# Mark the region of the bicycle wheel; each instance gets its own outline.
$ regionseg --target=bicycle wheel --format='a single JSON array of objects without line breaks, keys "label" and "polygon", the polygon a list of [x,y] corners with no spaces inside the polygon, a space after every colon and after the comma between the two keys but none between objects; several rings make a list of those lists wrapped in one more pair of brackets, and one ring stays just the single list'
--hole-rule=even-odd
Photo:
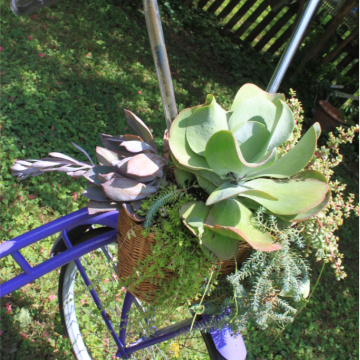
[{"label": "bicycle wheel", "polygon": [[[114,340],[92,298],[74,262],[71,262],[61,268],[59,283],[59,305],[61,320],[66,334],[71,342],[73,355],[79,360],[114,359],[118,349]],[[80,260],[100,299],[115,329],[119,334],[121,313],[126,292],[118,283],[116,264],[117,244],[113,243],[105,248],[100,248],[83,256]],[[223,358],[217,351],[210,335],[199,331],[191,331],[170,340],[133,353],[129,358],[134,359],[161,359],[222,360]],[[147,305],[135,298],[130,308],[127,327],[126,345],[134,343],[140,338],[148,335],[153,331],[154,311]],[[186,307],[178,308],[175,314],[167,314],[163,326],[167,326],[180,321],[185,318],[189,318],[189,313]],[[102,228],[88,231],[73,244],[76,245],[88,240],[104,231]]]}]

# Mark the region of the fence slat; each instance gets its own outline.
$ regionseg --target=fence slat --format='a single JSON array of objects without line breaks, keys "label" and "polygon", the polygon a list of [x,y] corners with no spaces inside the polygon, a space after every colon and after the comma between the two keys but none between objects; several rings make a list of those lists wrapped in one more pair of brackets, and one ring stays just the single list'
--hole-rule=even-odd
[{"label": "fence slat", "polygon": [[222,4],[223,2],[224,4],[224,0],[215,0],[213,4],[209,7],[207,11],[212,12],[210,13],[214,13]]},{"label": "fence slat", "polygon": [[[216,15],[218,19],[229,19],[225,25],[223,31],[223,36],[229,36],[233,42],[246,44],[250,45],[255,42],[254,50],[261,52],[265,51],[272,54],[278,54],[284,45],[289,39],[306,1],[300,0],[287,7],[285,13],[278,17],[278,12],[270,12],[263,16],[270,2],[269,0],[199,0],[196,5],[200,8],[207,7],[207,11]],[[338,63],[336,67],[338,72],[346,71],[346,76],[355,77],[351,86],[358,89],[359,58],[357,37],[359,33],[359,25],[351,24],[354,28],[344,40],[340,37],[348,30],[350,25],[344,20],[346,15],[356,4],[358,0],[348,0],[343,2],[339,11],[328,17],[326,9],[320,5],[315,17],[316,24],[324,29],[323,35],[318,35],[315,41],[303,48],[300,56],[299,63],[293,76],[301,75],[301,70],[309,60],[317,57],[324,65]],[[313,26],[307,30],[304,39],[306,44],[306,37],[315,35]],[[332,39],[332,44],[337,44],[332,48],[326,48],[326,42],[332,37],[337,37]],[[194,4],[195,0],[184,0],[184,3],[189,5]],[[232,29],[239,24],[237,30]],[[327,23],[323,22],[326,17]]]},{"label": "fence slat", "polygon": [[267,51],[268,52],[274,54],[279,51],[284,44],[285,43],[289,40],[294,29],[293,26],[289,26],[284,32],[281,36],[279,36],[276,40],[270,47]]},{"label": "fence slat", "polygon": [[219,15],[219,18],[224,18],[228,15],[229,15],[232,10],[238,5],[239,1],[240,0],[231,0],[221,12]]},{"label": "fence slat", "polygon": [[323,59],[323,64],[327,64],[338,57],[346,46],[356,37],[358,36],[359,32],[359,25],[357,25],[357,27],[350,33],[348,37],[344,40],[332,51]]},{"label": "fence slat", "polygon": [[[234,33],[235,36],[239,36],[243,35],[246,31],[263,12],[268,6],[268,0],[264,0],[256,9],[246,20]],[[249,41],[247,36],[245,41],[251,42],[251,41],[250,39]],[[259,25],[263,23],[262,21]]]},{"label": "fence slat", "polygon": [[[262,50],[263,47],[272,39],[288,20],[293,16],[294,13],[289,7],[287,11],[281,18],[280,17],[277,21],[271,28],[260,40],[255,46],[254,48],[258,51]],[[272,15],[268,14],[269,18]]]},{"label": "fence slat", "polygon": [[236,24],[246,13],[254,4],[257,1],[255,0],[248,0],[234,15],[229,21],[226,25],[227,28],[232,29]]},{"label": "fence slat", "polygon": [[208,0],[200,0],[198,4],[198,7],[203,8],[208,2]]}]

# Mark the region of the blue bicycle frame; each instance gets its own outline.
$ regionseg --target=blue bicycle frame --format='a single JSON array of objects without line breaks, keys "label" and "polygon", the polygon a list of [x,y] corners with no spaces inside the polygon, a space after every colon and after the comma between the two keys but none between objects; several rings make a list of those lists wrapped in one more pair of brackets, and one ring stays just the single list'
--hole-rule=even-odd
[{"label": "blue bicycle frame", "polygon": [[[88,277],[85,269],[78,258],[94,250],[117,242],[117,231],[118,211],[97,215],[89,215],[87,209],[85,208],[51,222],[13,239],[0,244],[0,259],[6,256],[12,256],[24,272],[0,285],[0,298],[56,269],[74,261],[97,307],[101,312],[102,317],[118,348],[117,356],[127,359],[129,355],[137,351],[171,339],[183,333],[190,331],[192,319],[190,318],[173,325],[160,329],[150,336],[139,339],[135,344],[125,347],[126,331],[129,310],[134,300],[134,296],[130,292],[126,293],[121,315],[120,330],[118,335],[102,304]],[[49,236],[54,235],[60,231],[61,235],[55,243],[51,252],[51,258],[35,266],[31,267],[20,251],[24,248]],[[73,246],[68,233],[81,226],[82,232],[94,225],[101,225],[109,228],[109,230],[78,245]],[[228,333],[225,329],[218,331],[212,331],[213,338],[219,347],[227,347],[227,352],[234,347],[236,351],[236,357],[226,357],[230,359],[239,359],[239,349],[245,349],[241,335],[237,338],[229,337],[228,343],[224,343],[224,338]],[[211,320],[205,317],[194,322],[193,329],[203,328]],[[65,249],[57,254],[56,249],[62,241],[65,245]],[[222,338],[221,343],[216,339]]]}]

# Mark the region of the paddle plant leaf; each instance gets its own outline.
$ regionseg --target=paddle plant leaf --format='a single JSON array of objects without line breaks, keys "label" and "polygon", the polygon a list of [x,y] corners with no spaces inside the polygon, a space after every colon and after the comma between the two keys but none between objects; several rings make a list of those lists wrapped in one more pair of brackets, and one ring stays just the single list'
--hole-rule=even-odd
[{"label": "paddle plant leaf", "polygon": [[186,109],[180,112],[173,122],[170,129],[169,142],[170,149],[173,156],[177,161],[178,163],[186,168],[193,170],[200,170],[205,169],[210,170],[209,166],[206,161],[204,157],[195,153],[190,147],[186,139],[186,131],[189,120],[192,114],[198,107]]},{"label": "paddle plant leaf", "polygon": [[[209,212],[209,207],[206,206],[204,202],[198,201],[191,201],[182,205],[179,211],[180,217],[186,227],[196,236],[200,236],[200,228],[199,223],[204,222]],[[196,227],[195,225],[196,222]]]},{"label": "paddle plant leaf", "polygon": [[268,129],[270,130],[271,134],[268,141],[266,153],[272,150],[272,149],[281,145],[288,140],[294,128],[295,124],[293,113],[285,101],[278,99],[275,101],[276,109],[276,113],[275,117],[274,122]]},{"label": "paddle plant leaf", "polygon": [[234,197],[242,194],[246,194],[264,198],[270,200],[276,200],[278,199],[262,190],[254,190],[245,186],[230,184],[232,183],[224,182],[221,186],[217,188],[211,193],[206,202],[206,205],[212,205],[220,201]]},{"label": "paddle plant leaf", "polygon": [[205,222],[204,226],[214,232],[220,235],[241,241],[247,241],[254,249],[264,251],[273,251],[281,249],[281,244],[276,242],[276,239],[268,233],[261,230],[256,227],[256,221],[251,211],[239,201],[234,199],[227,199],[212,206],[208,216]]},{"label": "paddle plant leaf", "polygon": [[278,99],[285,101],[285,98],[283,94],[271,94],[263,90],[257,86],[253,84],[247,83],[249,84],[244,84],[238,91],[234,99],[233,103],[231,107],[231,111],[233,111],[243,102],[248,99],[256,96],[260,96],[265,98],[271,101]]},{"label": "paddle plant leaf", "polygon": [[203,155],[205,150],[206,144],[210,137],[218,131],[228,129],[226,113],[216,101],[212,95],[208,95],[205,104],[195,109],[189,119],[186,130],[186,138],[189,145],[192,150],[199,155]]},{"label": "paddle plant leaf", "polygon": [[267,176],[271,177],[280,178],[290,177],[294,175],[303,169],[311,159],[314,153],[316,147],[316,143],[319,135],[320,127],[318,123],[315,123],[306,133],[294,147],[284,155],[274,162],[272,166],[266,168],[260,171],[253,172],[249,177],[263,177]]},{"label": "paddle plant leaf", "polygon": [[269,138],[270,134],[265,125],[259,122],[255,121],[250,121],[242,124],[236,128],[236,131],[232,131],[237,142],[243,155],[247,162],[255,162],[264,155],[264,150],[260,149],[264,148]]},{"label": "paddle plant leaf", "polygon": [[239,241],[235,239],[228,237],[212,231],[207,228],[205,228],[204,232],[201,237],[201,241],[202,245],[209,249],[213,253],[217,256],[222,260],[227,260],[233,258],[237,254],[239,245]]},{"label": "paddle plant leaf", "polygon": [[314,178],[304,178],[298,177],[295,179],[277,180],[264,178],[251,180],[246,182],[246,186],[255,190],[260,189],[276,198],[278,200],[272,200],[262,197],[262,198],[252,194],[243,193],[239,196],[249,197],[257,202],[274,214],[283,215],[295,215],[310,210],[323,202],[329,190],[329,188],[327,184]]},{"label": "paddle plant leaf", "polygon": [[249,98],[238,104],[238,106],[232,109],[232,114],[229,119],[229,128],[233,133],[237,132],[240,126],[246,123],[251,122],[257,122],[263,124],[269,131],[273,128],[276,117],[277,108],[276,105],[269,100],[263,97],[259,96],[254,96],[256,97]]},{"label": "paddle plant leaf", "polygon": [[238,178],[245,177],[248,173],[261,166],[263,167],[271,165],[275,160],[274,156],[275,152],[271,154],[267,159],[260,163],[250,163],[245,160],[238,144],[233,134],[229,131],[219,131],[210,138],[206,146],[205,154],[206,160],[209,165],[214,172],[221,176],[226,176],[230,173],[232,173]]}]

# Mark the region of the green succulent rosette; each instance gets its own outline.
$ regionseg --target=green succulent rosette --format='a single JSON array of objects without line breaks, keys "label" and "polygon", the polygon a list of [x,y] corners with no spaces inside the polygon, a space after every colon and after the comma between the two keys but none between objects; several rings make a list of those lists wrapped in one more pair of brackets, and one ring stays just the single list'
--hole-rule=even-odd
[{"label": "green succulent rosette", "polygon": [[239,241],[246,241],[255,249],[263,251],[274,251],[282,247],[271,234],[258,230],[254,220],[254,211],[262,205],[269,213],[289,222],[297,222],[310,218],[322,209],[328,202],[330,193],[326,178],[317,171],[302,171],[313,155],[321,131],[318,123],[314,124],[294,147],[281,157],[277,157],[277,148],[289,140],[295,126],[293,115],[282,94],[270,94],[251,84],[246,84],[239,89],[229,112],[224,110],[216,101],[214,96],[208,94],[205,104],[183,110],[175,119],[170,129],[169,144],[175,167],[176,180],[182,186],[186,180],[197,182],[209,195],[206,202],[196,202],[185,204],[179,212],[185,224],[199,239],[205,250],[213,252],[222,259],[229,259],[237,253]]}]

